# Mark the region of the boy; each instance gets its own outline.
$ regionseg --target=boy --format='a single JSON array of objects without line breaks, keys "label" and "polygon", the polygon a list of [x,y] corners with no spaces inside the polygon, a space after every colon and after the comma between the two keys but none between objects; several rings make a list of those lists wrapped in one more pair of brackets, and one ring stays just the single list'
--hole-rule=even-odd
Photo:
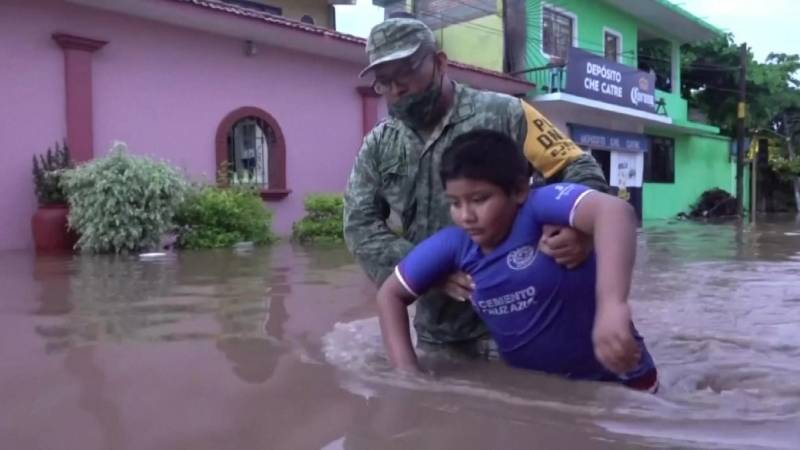
[{"label": "boy", "polygon": [[[653,360],[633,325],[627,301],[635,256],[636,236],[636,217],[630,205],[620,199],[574,184],[554,184],[529,192],[527,163],[510,138],[498,132],[482,130],[467,133],[457,138],[442,156],[440,174],[450,205],[450,213],[456,226],[446,228],[420,244],[400,263],[379,290],[378,299],[381,328],[391,362],[398,369],[412,371],[419,370],[409,331],[407,305],[451,273],[460,270],[470,274],[475,286],[471,301],[473,307],[488,327],[504,360],[512,366],[556,374],[571,378],[622,383],[633,388],[654,392],[658,386],[657,373]],[[537,253],[537,245],[542,233],[542,224],[556,224],[573,227],[594,237],[595,252],[584,265],[568,271],[546,255]]]}]

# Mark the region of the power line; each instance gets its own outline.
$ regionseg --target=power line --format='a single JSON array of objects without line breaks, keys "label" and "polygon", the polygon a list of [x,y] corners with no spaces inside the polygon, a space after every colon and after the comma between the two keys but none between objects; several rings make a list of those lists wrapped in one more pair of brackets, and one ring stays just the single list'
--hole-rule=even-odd
[{"label": "power line", "polygon": [[[719,71],[738,71],[740,67],[736,66],[729,66],[709,64],[683,64],[682,67],[686,67],[693,68],[698,70]],[[645,54],[639,53],[639,59],[650,61],[662,62],[667,63],[671,63],[671,61],[652,57]]]},{"label": "power line", "polygon": [[[470,28],[484,31],[500,35],[504,33],[502,29],[484,25],[469,22],[449,14],[417,6],[416,12],[424,16],[439,19],[448,26],[461,25]],[[596,49],[604,49],[604,43],[583,39],[577,38],[578,44],[582,44],[584,48],[594,47]],[[472,5],[467,4],[462,0],[453,0],[470,7],[471,6],[481,11],[500,17],[496,11],[492,11]],[[536,44],[541,44],[542,40],[537,37],[528,36],[527,40]],[[631,53],[635,53],[635,49],[619,52],[624,54]],[[550,4],[560,4],[554,1]]]},{"label": "power line", "polygon": [[[681,70],[688,69],[709,72],[731,72],[740,70],[741,69],[737,66],[709,65],[683,64],[681,66]],[[638,59],[646,61],[656,61],[671,64],[671,61],[649,57],[645,55],[640,54]],[[688,80],[692,78],[683,75],[683,80]]]},{"label": "power line", "polygon": [[[442,12],[420,7],[415,8],[417,13],[430,18],[437,18],[447,26],[453,26],[460,25],[472,29],[502,36],[504,31],[498,28],[469,22],[462,19]],[[579,48],[595,50],[605,50],[605,43],[583,39],[579,36],[577,40]],[[466,3],[462,0],[453,0],[461,4],[498,17],[501,17],[497,12]],[[533,44],[539,46],[543,45],[543,40],[538,37],[528,36],[526,40],[526,44]],[[623,50],[618,54],[632,56],[636,54],[636,50]],[[552,0],[549,4],[558,7],[564,7],[563,1]],[[541,22],[543,17],[539,16],[534,16],[536,21]]]},{"label": "power line", "polygon": [[[448,26],[460,25],[465,27],[498,35],[503,35],[503,30],[484,25],[473,23],[466,21],[459,21],[462,19],[450,16],[437,11],[432,11],[418,8],[417,13],[423,16],[431,18],[439,19],[445,26],[440,29],[442,30]],[[434,30],[435,32],[440,30]]]},{"label": "power line", "polygon": [[494,10],[490,10],[485,8],[482,8],[474,4],[469,3],[463,0],[452,0],[455,1],[455,2],[474,9],[483,12],[499,16],[498,10],[496,7]]},{"label": "power line", "polygon": [[[437,19],[442,23],[441,31],[450,26],[461,26],[473,30],[500,36],[504,34],[503,30],[492,26],[474,23],[442,12],[418,7],[416,12],[425,17]],[[653,62],[662,62],[671,64],[671,61],[652,57],[636,50],[621,50],[618,55],[631,57],[635,56],[640,60],[645,60]],[[579,48],[587,50],[605,51],[605,43],[583,39],[579,35],[577,40]],[[738,70],[738,67],[715,65],[690,64],[683,67],[699,70],[718,71],[729,71]],[[526,39],[526,47],[543,47],[544,41],[541,37],[528,35]],[[454,0],[461,4],[491,15],[500,17],[498,13],[461,0]],[[551,0],[548,4],[558,8],[565,5],[563,1]],[[533,16],[535,21],[542,23],[542,15]]]},{"label": "power line", "polygon": [[[443,29],[449,26],[460,26],[497,35],[503,35],[503,30],[489,26],[469,22],[438,11],[434,11],[422,8],[418,8],[417,13],[425,17],[438,19],[444,24]],[[605,44],[578,38],[577,40],[579,48],[591,50],[605,50]],[[526,39],[526,45],[534,44],[536,46],[542,46],[543,41],[540,37],[528,36]],[[619,52],[620,55],[634,56],[637,50],[624,50]]]}]

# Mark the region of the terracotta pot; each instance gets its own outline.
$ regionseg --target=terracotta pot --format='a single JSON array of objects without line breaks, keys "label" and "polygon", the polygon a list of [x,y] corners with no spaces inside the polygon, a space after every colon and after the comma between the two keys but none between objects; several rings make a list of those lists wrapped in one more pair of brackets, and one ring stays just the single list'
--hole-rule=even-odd
[{"label": "terracotta pot", "polygon": [[68,228],[67,216],[69,211],[67,204],[55,204],[53,205],[40,205],[31,220],[33,235],[35,246],[37,252],[71,252],[77,240],[77,234]]}]

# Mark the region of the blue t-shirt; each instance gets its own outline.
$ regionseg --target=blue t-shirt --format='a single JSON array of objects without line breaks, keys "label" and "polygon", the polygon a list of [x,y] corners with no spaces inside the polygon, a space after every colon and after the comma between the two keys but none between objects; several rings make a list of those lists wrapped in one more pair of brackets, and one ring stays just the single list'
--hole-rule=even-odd
[{"label": "blue t-shirt", "polygon": [[550,257],[537,251],[543,224],[573,226],[575,208],[582,199],[592,191],[580,185],[563,183],[545,186],[532,192],[517,214],[510,234],[497,248],[485,255],[463,230],[457,227],[447,227],[416,246],[397,267],[395,273],[409,292],[418,296],[455,271],[461,270],[471,275],[476,286],[472,299],[472,306],[489,328],[503,358],[511,365],[581,379],[616,381],[639,378],[655,366],[645,346],[642,338],[631,324],[634,336],[639,344],[642,356],[637,368],[622,378],[605,369],[595,357],[591,338],[596,307],[596,267],[594,253],[578,268],[569,270],[558,264]]}]

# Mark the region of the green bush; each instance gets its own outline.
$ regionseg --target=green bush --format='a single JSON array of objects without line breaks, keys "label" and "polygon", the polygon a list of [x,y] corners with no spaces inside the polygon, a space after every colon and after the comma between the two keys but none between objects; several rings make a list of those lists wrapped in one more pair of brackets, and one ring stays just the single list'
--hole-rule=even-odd
[{"label": "green bush", "polygon": [[785,181],[793,181],[796,177],[800,177],[800,158],[791,159],[779,156],[770,156],[769,161],[770,166],[781,179]]},{"label": "green bush", "polygon": [[271,229],[272,213],[265,208],[257,190],[250,188],[235,187],[225,188],[206,186],[193,193],[179,210],[176,220],[180,228],[179,235],[179,246],[192,249],[229,247],[239,242],[249,241],[259,245],[271,242],[275,239]]},{"label": "green bush", "polygon": [[36,196],[40,205],[67,204],[67,199],[61,181],[65,172],[73,167],[68,146],[65,141],[62,148],[57,142],[55,145],[55,151],[48,149],[44,155],[33,156],[33,173]]},{"label": "green bush", "polygon": [[338,194],[317,194],[308,196],[304,203],[306,216],[293,226],[293,238],[300,242],[343,242],[343,196]]},{"label": "green bush", "polygon": [[157,248],[162,236],[173,227],[173,218],[179,206],[184,200],[188,186],[186,179],[174,168],[166,162],[158,162],[146,157],[129,155],[125,144],[116,142],[108,155],[66,172],[62,184],[65,188],[70,206],[69,225],[81,235],[76,245],[82,250],[100,253],[109,252],[117,253]]}]

